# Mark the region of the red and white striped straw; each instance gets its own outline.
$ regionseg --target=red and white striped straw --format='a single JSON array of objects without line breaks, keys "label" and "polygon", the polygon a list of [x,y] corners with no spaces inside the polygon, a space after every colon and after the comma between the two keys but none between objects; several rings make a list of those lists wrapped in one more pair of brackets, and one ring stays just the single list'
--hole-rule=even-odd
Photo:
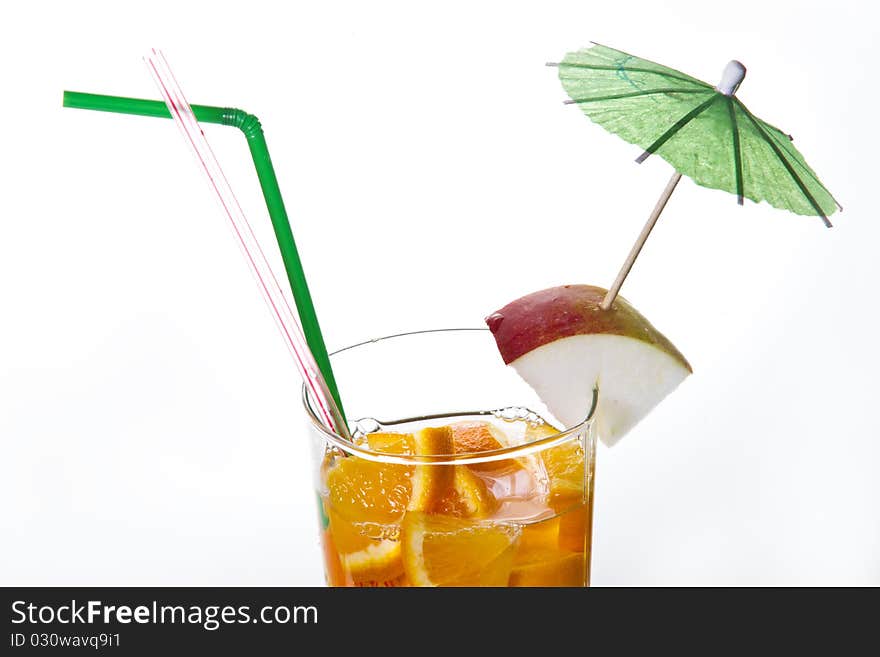
[{"label": "red and white striped straw", "polygon": [[299,323],[284,292],[267,259],[237,199],[162,52],[153,48],[144,58],[171,115],[194,154],[230,223],[234,236],[278,327],[303,379],[318,407],[318,412],[327,427],[344,437],[350,437],[344,421],[308,346]]}]

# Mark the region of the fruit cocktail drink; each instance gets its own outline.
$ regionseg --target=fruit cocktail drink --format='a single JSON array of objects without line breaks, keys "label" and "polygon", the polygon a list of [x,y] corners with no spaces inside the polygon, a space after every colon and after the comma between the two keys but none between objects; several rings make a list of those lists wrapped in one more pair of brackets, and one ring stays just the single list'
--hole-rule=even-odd
[{"label": "fruit cocktail drink", "polygon": [[[326,581],[333,586],[585,586],[589,584],[595,442],[592,419],[596,398],[586,400],[583,421],[561,431],[538,413],[547,413],[531,391],[498,358],[488,331],[462,331],[402,335],[366,344],[334,356],[334,365],[351,409],[357,407],[358,378],[373,381],[362,388],[382,413],[391,413],[398,399],[405,419],[381,421],[359,413],[352,444],[323,429],[305,397],[316,453],[316,478]],[[431,409],[434,402],[450,405]],[[508,405],[493,401],[505,397]],[[382,388],[389,397],[382,403]]]}]

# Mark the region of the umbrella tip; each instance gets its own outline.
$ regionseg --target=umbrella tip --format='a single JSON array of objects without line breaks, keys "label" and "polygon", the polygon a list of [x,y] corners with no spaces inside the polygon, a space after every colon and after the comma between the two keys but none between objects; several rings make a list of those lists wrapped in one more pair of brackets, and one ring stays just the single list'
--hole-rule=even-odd
[{"label": "umbrella tip", "polygon": [[733,96],[736,92],[745,77],[747,69],[742,63],[736,60],[731,60],[725,67],[722,74],[721,80],[716,88],[716,90],[726,96]]}]

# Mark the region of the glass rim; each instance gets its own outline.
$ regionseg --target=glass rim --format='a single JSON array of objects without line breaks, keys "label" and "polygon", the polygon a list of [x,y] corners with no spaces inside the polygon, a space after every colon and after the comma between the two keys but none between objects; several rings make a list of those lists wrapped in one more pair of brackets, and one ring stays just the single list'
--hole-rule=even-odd
[{"label": "glass rim", "polygon": [[[598,401],[598,386],[594,386],[590,405],[583,420],[560,431],[551,425],[555,433],[523,443],[479,452],[438,455],[396,455],[374,450],[365,445],[358,445],[348,441],[326,427],[318,417],[312,405],[307,385],[302,384],[302,403],[312,427],[329,443],[348,454],[376,462],[406,465],[432,465],[473,464],[497,461],[524,456],[565,443],[581,433],[594,419]],[[401,337],[439,333],[466,332],[489,332],[488,328],[455,328],[419,330],[394,334],[367,340],[338,349],[330,353],[330,357],[352,349]],[[379,421],[384,427],[406,422],[456,417],[464,415],[483,415],[497,417],[493,411],[461,411],[452,412],[400,419],[387,422]]]}]

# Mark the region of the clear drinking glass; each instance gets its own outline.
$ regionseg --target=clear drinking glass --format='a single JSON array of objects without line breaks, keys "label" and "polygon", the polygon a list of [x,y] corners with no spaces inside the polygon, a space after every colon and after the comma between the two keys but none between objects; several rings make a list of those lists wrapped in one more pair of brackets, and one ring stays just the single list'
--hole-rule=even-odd
[{"label": "clear drinking glass", "polygon": [[572,427],[559,427],[532,390],[500,359],[490,331],[482,329],[445,329],[388,336],[349,347],[330,355],[355,442],[349,442],[329,431],[319,422],[306,389],[303,399],[314,449],[314,468],[326,578],[330,586],[589,586],[593,490],[596,438],[592,420],[599,392],[585,402],[583,421]]}]

